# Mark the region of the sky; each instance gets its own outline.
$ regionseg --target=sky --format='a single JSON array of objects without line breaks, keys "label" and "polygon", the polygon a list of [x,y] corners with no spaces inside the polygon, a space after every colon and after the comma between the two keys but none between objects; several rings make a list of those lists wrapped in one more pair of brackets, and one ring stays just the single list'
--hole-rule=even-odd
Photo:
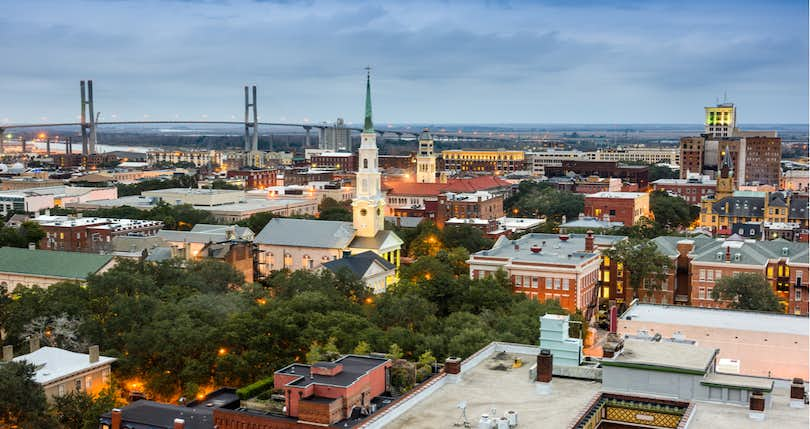
[{"label": "sky", "polygon": [[72,1],[0,0],[0,124],[75,121],[79,112],[79,79],[94,79],[95,108],[103,120],[242,120],[245,83],[258,85],[259,120],[267,122],[330,122],[341,116],[352,124],[362,123],[365,67],[371,66],[375,123],[493,124],[498,123],[702,123],[704,107],[724,98],[738,105],[738,123],[808,123],[808,3],[804,1],[596,1],[592,0],[506,1],[403,1],[76,0]]}]

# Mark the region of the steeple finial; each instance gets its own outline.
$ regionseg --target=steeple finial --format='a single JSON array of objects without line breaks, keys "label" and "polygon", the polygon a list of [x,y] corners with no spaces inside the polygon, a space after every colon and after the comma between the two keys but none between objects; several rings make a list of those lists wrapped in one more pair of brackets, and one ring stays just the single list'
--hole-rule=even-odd
[{"label": "steeple finial", "polygon": [[365,109],[365,113],[364,128],[363,132],[369,133],[373,133],[374,129],[372,119],[371,93],[370,84],[370,72],[371,68],[367,66],[366,68],[367,74],[367,85],[366,90]]}]

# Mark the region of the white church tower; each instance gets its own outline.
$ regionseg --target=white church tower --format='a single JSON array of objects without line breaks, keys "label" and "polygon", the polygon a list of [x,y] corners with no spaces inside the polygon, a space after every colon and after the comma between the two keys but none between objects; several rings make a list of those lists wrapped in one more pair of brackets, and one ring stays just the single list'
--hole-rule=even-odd
[{"label": "white church tower", "polygon": [[358,172],[356,176],[356,196],[352,203],[353,209],[353,223],[357,237],[375,237],[379,231],[384,230],[385,199],[381,193],[381,175],[378,168],[378,149],[376,143],[376,133],[373,126],[372,117],[370,81],[370,71],[367,71],[367,79],[364,129],[361,135],[361,144],[359,150]]},{"label": "white church tower", "polygon": [[419,145],[416,159],[417,163],[416,178],[416,183],[436,183],[436,160],[434,154],[434,141],[430,133],[428,128],[424,128],[419,137]]}]

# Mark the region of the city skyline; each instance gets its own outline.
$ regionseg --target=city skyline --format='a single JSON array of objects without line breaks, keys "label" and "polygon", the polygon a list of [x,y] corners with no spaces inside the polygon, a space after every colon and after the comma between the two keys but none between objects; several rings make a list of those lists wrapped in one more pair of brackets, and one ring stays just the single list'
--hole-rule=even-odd
[{"label": "city skyline", "polygon": [[0,123],[74,121],[78,112],[78,79],[93,79],[96,83],[96,104],[102,120],[181,119],[241,120],[241,85],[254,82],[259,88],[259,114],[262,121],[315,122],[332,121],[339,116],[356,125],[363,118],[356,102],[362,89],[365,64],[374,68],[375,106],[380,124],[393,123],[606,123],[701,123],[703,107],[725,96],[739,106],[739,123],[807,123],[807,4],[792,2],[762,4],[719,2],[706,6],[693,2],[670,5],[615,2],[611,7],[589,2],[572,7],[560,2],[399,3],[273,2],[105,2],[85,1],[66,6],[56,2],[9,5],[0,25],[0,35],[16,44],[4,47],[4,58],[35,58],[41,61],[4,61],[0,83],[6,102],[0,109]]}]

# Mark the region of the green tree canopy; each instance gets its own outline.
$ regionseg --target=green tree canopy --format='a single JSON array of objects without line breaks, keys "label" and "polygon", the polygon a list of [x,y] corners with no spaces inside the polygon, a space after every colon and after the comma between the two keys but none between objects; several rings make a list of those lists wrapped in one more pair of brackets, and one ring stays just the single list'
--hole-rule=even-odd
[{"label": "green tree canopy", "polygon": [[699,208],[690,205],[681,197],[671,196],[664,191],[655,191],[650,194],[650,209],[653,214],[656,223],[665,228],[685,228],[689,227],[699,214]]},{"label": "green tree canopy", "polygon": [[0,365],[0,426],[19,427],[24,428],[53,427],[47,412],[47,405],[45,395],[41,385],[34,381],[36,369],[34,365],[29,363],[10,362]]},{"label": "green tree canopy", "polygon": [[712,297],[715,301],[722,300],[728,301],[731,308],[745,310],[753,310],[769,312],[785,312],[783,307],[765,276],[759,273],[740,273],[732,276],[725,276],[715,282],[715,286],[712,291]]},{"label": "green tree canopy", "polygon": [[[651,241],[635,239],[620,241],[612,248],[607,250],[603,253],[614,263],[621,263],[629,278],[629,284],[634,292],[634,297],[639,297],[639,290],[643,287],[654,290],[660,290],[662,282],[666,280],[668,271],[672,266],[671,260],[659,251],[656,244]],[[647,280],[647,287],[643,286]]]},{"label": "green tree canopy", "polygon": [[544,215],[549,219],[559,221],[564,214],[569,219],[577,218],[579,214],[584,212],[584,195],[558,190],[548,183],[544,182],[523,181],[518,186],[518,191],[504,202],[505,210],[509,213],[517,216],[537,218]]}]

